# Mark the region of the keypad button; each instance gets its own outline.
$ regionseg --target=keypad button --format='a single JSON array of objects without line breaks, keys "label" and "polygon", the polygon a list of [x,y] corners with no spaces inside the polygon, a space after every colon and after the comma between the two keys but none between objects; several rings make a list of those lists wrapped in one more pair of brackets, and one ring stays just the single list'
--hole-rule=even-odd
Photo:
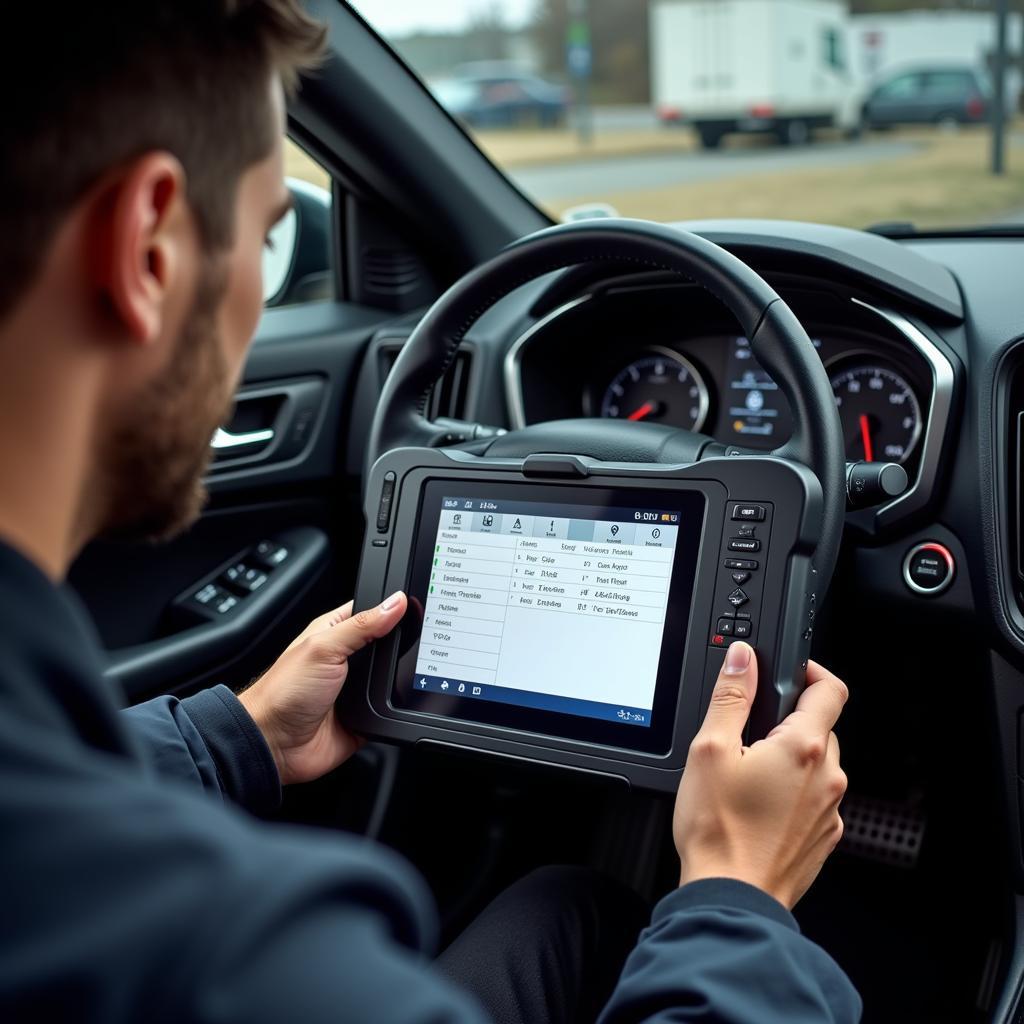
[{"label": "keypad button", "polygon": [[717,633],[726,636],[732,635],[734,630],[735,620],[731,618],[723,617],[717,621]]},{"label": "keypad button", "polygon": [[737,638],[746,638],[750,637],[752,630],[752,624],[750,620],[737,619],[734,624],[734,630],[733,635]]},{"label": "keypad button", "polygon": [[743,559],[737,559],[729,558],[724,560],[724,567],[730,569],[756,571],[759,567],[759,562],[755,560]]},{"label": "keypad button", "polygon": [[750,538],[732,538],[729,542],[729,550],[739,552],[745,552],[754,553],[760,551],[761,547],[761,540]]},{"label": "keypad button", "polygon": [[744,571],[739,572],[732,572],[731,577],[732,581],[739,586],[741,586],[750,580],[751,576],[750,572]]},{"label": "keypad button", "polygon": [[766,514],[765,507],[757,504],[734,504],[732,511],[732,520],[737,521],[753,521],[757,522],[764,521]]},{"label": "keypad button", "polygon": [[749,602],[749,597],[742,589],[738,588],[729,594],[727,599],[734,607],[738,608]]}]

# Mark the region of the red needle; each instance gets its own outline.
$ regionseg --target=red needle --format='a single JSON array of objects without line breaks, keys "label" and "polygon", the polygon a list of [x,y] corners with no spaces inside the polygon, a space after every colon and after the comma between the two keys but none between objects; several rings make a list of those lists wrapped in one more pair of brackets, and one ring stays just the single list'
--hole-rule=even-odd
[{"label": "red needle", "polygon": [[861,434],[865,456],[865,460],[869,463],[874,462],[872,444],[869,429],[868,415],[862,413],[859,418]]},{"label": "red needle", "polygon": [[643,419],[655,411],[656,406],[652,401],[647,401],[626,418],[631,421],[638,421]]}]

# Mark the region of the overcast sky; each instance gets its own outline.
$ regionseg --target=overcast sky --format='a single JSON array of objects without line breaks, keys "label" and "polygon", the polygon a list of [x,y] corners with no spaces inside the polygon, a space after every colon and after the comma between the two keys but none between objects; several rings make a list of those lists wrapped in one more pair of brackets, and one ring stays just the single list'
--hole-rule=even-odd
[{"label": "overcast sky", "polygon": [[514,26],[522,25],[534,8],[537,0],[348,0],[382,35],[404,35],[417,30],[460,30],[474,13],[497,7],[503,12],[507,24]]}]

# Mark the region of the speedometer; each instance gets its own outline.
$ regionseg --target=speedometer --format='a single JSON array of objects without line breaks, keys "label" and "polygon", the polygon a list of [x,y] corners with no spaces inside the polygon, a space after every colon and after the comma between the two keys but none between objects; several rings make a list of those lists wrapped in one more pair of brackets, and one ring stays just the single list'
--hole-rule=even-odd
[{"label": "speedometer", "polygon": [[923,426],[918,398],[905,379],[894,371],[874,365],[855,365],[831,377],[831,383],[842,423],[848,461],[904,462],[911,454],[919,438]]},{"label": "speedometer", "polygon": [[699,372],[686,358],[669,349],[654,348],[649,350],[625,367],[614,377],[604,393],[600,409],[601,417],[663,423],[695,431],[700,430],[707,416],[709,401],[708,389]]}]

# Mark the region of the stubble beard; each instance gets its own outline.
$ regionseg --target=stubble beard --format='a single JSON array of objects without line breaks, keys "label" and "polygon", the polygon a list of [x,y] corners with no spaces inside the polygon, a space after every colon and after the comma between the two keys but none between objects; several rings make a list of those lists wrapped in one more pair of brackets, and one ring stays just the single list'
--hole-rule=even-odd
[{"label": "stubble beard", "polygon": [[107,539],[160,542],[180,534],[197,519],[208,496],[203,481],[212,456],[210,442],[215,429],[227,418],[232,402],[229,373],[217,335],[216,314],[226,289],[227,274],[222,262],[211,257],[204,261],[193,306],[185,322],[175,354],[162,375],[147,387],[127,417],[113,430],[106,446],[104,480],[109,497],[102,536]]}]

